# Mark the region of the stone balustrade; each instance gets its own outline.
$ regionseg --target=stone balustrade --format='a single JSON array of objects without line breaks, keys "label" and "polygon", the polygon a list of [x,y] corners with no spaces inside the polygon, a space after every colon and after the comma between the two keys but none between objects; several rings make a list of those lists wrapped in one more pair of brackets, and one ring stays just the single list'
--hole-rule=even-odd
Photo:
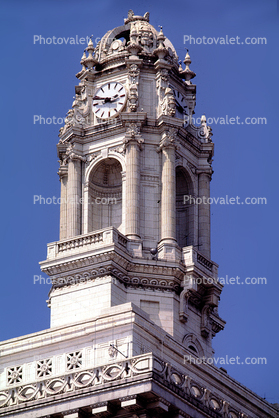
[{"label": "stone balustrade", "polygon": [[118,244],[126,249],[127,247],[127,238],[123,235],[114,227],[110,227],[97,231],[91,232],[87,234],[76,236],[74,238],[66,239],[55,242],[49,243],[47,247],[47,258],[48,260],[63,256],[66,256],[87,251],[93,249],[112,244]]}]

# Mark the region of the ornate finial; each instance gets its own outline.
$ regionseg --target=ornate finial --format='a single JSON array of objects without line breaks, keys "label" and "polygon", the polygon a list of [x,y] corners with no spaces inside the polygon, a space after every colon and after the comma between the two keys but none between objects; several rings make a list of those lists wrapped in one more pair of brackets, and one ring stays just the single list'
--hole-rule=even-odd
[{"label": "ornate finial", "polygon": [[88,57],[84,60],[85,65],[89,68],[87,69],[91,69],[95,66],[97,62],[98,61],[94,59],[93,54],[94,50],[95,50],[93,45],[92,38],[93,35],[92,34],[89,40],[87,48],[85,49],[88,53]]},{"label": "ornate finial", "polygon": [[180,75],[184,78],[185,78],[187,84],[191,84],[189,81],[197,75],[192,71],[190,70],[189,66],[191,63],[191,59],[187,48],[185,48],[187,52],[186,51],[186,55],[184,61],[183,61],[185,65],[185,69],[181,71],[180,69]]},{"label": "ornate finial", "polygon": [[124,23],[127,24],[130,22],[135,21],[145,21],[149,22],[149,12],[147,12],[143,15],[145,16],[138,16],[134,14],[133,10],[130,10],[129,9],[127,18],[124,19]]},{"label": "ornate finial", "polygon": [[160,31],[158,35],[157,39],[159,42],[159,44],[161,40],[163,42],[165,39],[165,37],[163,33],[162,26],[160,25],[157,26],[160,28]]},{"label": "ornate finial", "polygon": [[131,23],[130,36],[130,40],[127,47],[128,52],[130,52],[132,56],[137,56],[138,53],[143,49],[141,45],[139,45],[138,40],[138,34],[135,26],[134,23]]},{"label": "ornate finial", "polygon": [[85,63],[86,57],[86,53],[84,49],[84,52],[81,58],[80,64],[82,65],[82,71],[85,71],[87,67],[86,67]]},{"label": "ornate finial", "polygon": [[146,12],[143,17],[148,23],[149,21],[149,16],[150,16],[149,12]]},{"label": "ornate finial", "polygon": [[189,69],[189,65],[191,64],[190,54],[189,56],[189,50],[187,49],[185,50],[187,51],[185,57],[184,62],[187,68],[187,65]]},{"label": "ornate finial", "polygon": [[168,50],[165,48],[164,43],[165,39],[166,39],[164,35],[162,30],[162,26],[159,25],[160,29],[160,31],[157,37],[158,45],[158,47],[154,50],[154,54],[156,54],[157,55],[159,59],[164,59],[167,54],[168,54]]}]

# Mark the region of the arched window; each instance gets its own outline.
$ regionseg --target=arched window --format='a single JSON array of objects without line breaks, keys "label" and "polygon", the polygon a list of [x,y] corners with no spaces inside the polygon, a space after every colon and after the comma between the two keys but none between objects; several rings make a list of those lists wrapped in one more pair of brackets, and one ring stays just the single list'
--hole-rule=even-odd
[{"label": "arched window", "polygon": [[122,225],[122,168],[120,162],[113,158],[107,158],[99,163],[91,172],[89,182],[89,199],[88,203],[89,207],[88,209],[89,219],[89,231],[93,231],[113,226],[120,230]]},{"label": "arched window", "polygon": [[176,169],[176,237],[178,245],[182,248],[190,245],[194,245],[194,206],[191,200],[191,196],[193,195],[193,189],[191,180],[189,175],[183,166],[178,166]]}]

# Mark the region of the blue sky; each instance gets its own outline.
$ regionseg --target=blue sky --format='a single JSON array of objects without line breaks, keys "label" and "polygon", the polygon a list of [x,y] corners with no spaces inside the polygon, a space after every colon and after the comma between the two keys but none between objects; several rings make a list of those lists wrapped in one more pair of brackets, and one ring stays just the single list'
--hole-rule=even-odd
[{"label": "blue sky", "polygon": [[[0,339],[2,340],[49,328],[49,311],[45,302],[50,286],[33,284],[34,276],[41,274],[38,262],[46,258],[46,243],[58,240],[59,224],[59,207],[55,205],[33,205],[33,194],[46,197],[59,196],[60,186],[57,174],[58,166],[56,153],[59,125],[33,123],[34,115],[45,117],[64,117],[72,102],[84,45],[45,45],[34,42],[34,35],[45,37],[98,37],[104,35],[106,31],[122,24],[130,8],[138,15],[150,11],[150,23],[157,27],[162,24],[164,33],[172,42],[182,60],[188,47],[192,60],[191,69],[196,72],[197,96],[196,117],[204,113],[210,118],[238,117],[241,124],[212,124],[215,153],[213,164],[214,173],[210,191],[214,197],[240,197],[241,202],[247,197],[266,197],[267,205],[212,205],[212,259],[220,265],[219,276],[250,278],[264,277],[268,280],[266,285],[225,285],[220,304],[220,314],[227,322],[225,329],[213,339],[216,357],[266,357],[267,365],[224,365],[230,375],[272,403],[279,402],[278,361],[278,275],[276,265],[278,258],[278,79],[278,16],[276,0],[210,0],[134,1],[44,0],[2,0],[0,7],[0,22],[2,59],[1,112],[1,144],[2,246],[0,312],[1,319]],[[266,37],[267,44],[202,44],[183,41],[191,35],[193,39],[204,38],[239,37],[241,43],[247,38]],[[245,118],[266,118],[266,124],[245,124]]]}]

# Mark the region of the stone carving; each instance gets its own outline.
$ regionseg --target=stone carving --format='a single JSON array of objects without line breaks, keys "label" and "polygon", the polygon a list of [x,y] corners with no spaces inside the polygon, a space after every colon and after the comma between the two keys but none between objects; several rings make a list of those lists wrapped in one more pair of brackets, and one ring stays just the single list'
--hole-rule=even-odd
[{"label": "stone carving", "polygon": [[52,360],[50,359],[44,359],[46,360],[41,360],[37,362],[36,370],[37,376],[38,377],[50,376],[52,373]]},{"label": "stone carving", "polygon": [[134,64],[131,64],[129,68],[128,75],[129,73],[129,84],[128,105],[128,109],[132,112],[136,111],[138,107],[138,89],[139,75],[140,71],[138,65]]},{"label": "stone carving", "polygon": [[124,143],[124,147],[126,150],[127,145],[132,141],[136,141],[140,148],[140,150],[143,143],[144,143],[144,139],[140,136],[140,129],[136,123],[132,122],[126,124],[126,132],[125,137],[123,143]]},{"label": "stone carving", "polygon": [[138,37],[140,45],[142,46],[145,52],[150,52],[150,50],[153,46],[154,39],[153,34],[151,28],[149,24],[145,22],[140,22],[140,25],[138,29]]},{"label": "stone carving", "polygon": [[179,317],[180,321],[184,323],[187,322],[188,318],[188,302],[190,295],[190,290],[185,288],[180,294],[180,308]]},{"label": "stone carving", "polygon": [[66,163],[70,160],[79,160],[85,162],[87,161],[87,158],[80,155],[74,152],[74,148],[75,146],[74,144],[70,144],[67,149],[66,152],[65,157],[62,162],[62,165],[66,165]]},{"label": "stone carving", "polygon": [[203,307],[201,314],[201,335],[205,338],[206,338],[210,335],[211,329],[210,315],[212,311],[212,307],[207,304]]},{"label": "stone carving", "polygon": [[162,103],[162,112],[164,115],[173,116],[171,117],[175,116],[176,110],[176,104],[174,96],[172,91],[170,88],[166,88],[165,90],[165,94]]},{"label": "stone carving", "polygon": [[22,382],[22,378],[23,370],[22,366],[16,366],[14,367],[8,368],[7,373],[8,385],[10,385]]},{"label": "stone carving", "polygon": [[86,89],[85,85],[84,87],[83,85],[80,91],[80,92],[75,95],[75,99],[72,105],[72,107],[74,111],[74,124],[81,125],[88,124],[88,120],[86,120],[89,114],[90,110],[90,106]]},{"label": "stone carving", "polygon": [[176,149],[180,148],[179,147],[179,142],[177,136],[177,129],[175,128],[169,128],[169,130],[164,132],[164,133],[161,140],[159,145],[158,150],[159,151],[163,148],[167,148],[172,147]]},{"label": "stone carving", "polygon": [[[74,121],[74,111],[73,109],[69,109],[66,116],[65,121],[65,125],[59,129],[59,136],[62,136],[72,125],[73,127]],[[60,139],[59,143],[62,143],[65,142]]]},{"label": "stone carving", "polygon": [[139,68],[137,64],[133,64],[131,65],[130,65],[128,73],[131,80],[131,83],[137,83],[138,81],[138,77],[140,72]]},{"label": "stone carving", "polygon": [[168,87],[168,70],[164,68],[160,68],[157,73],[156,76],[156,87],[158,91],[159,105],[159,115],[162,111],[162,107],[165,97],[165,92]]},{"label": "stone carving", "polygon": [[136,84],[131,84],[128,97],[128,107],[130,111],[134,112],[137,110],[138,106],[138,89]]},{"label": "stone carving", "polygon": [[[211,411],[219,412],[219,416],[224,418],[229,417],[233,418],[239,416],[243,418],[247,418],[247,416],[236,409],[234,405],[231,405],[202,384],[191,379],[191,377],[185,374],[185,368],[180,371],[153,354],[149,353],[98,367],[74,371],[72,367],[67,373],[61,376],[46,379],[20,386],[16,382],[14,387],[4,391],[0,392],[0,408],[7,408],[24,403],[27,408],[29,402],[39,399],[44,399],[57,396],[59,394],[81,394],[85,388],[100,388],[105,384],[115,381],[124,381],[128,378],[136,379],[142,375],[153,372],[151,378],[156,380],[158,375],[161,382],[171,390],[175,387],[175,392],[197,407],[197,399],[205,412],[211,416]],[[172,405],[163,399],[158,398],[159,402],[164,403],[168,408]],[[72,354],[71,358],[78,357],[78,352]],[[144,408],[148,408],[148,403]],[[97,407],[96,403],[93,407]]]},{"label": "stone carving", "polygon": [[135,138],[136,135],[139,135],[140,132],[138,127],[137,124],[133,123],[131,123],[128,125],[127,134],[129,135],[133,138]]},{"label": "stone carving", "polygon": [[[72,108],[68,111],[65,119],[65,123],[64,127],[61,127],[59,131],[60,138],[69,128],[73,126],[77,126],[82,127],[90,125],[90,108],[91,110],[90,101],[88,98],[88,93],[85,85],[76,87],[76,93],[72,104]],[[59,143],[65,142],[65,140],[60,139]]]},{"label": "stone carving", "polygon": [[123,155],[125,154],[125,148],[122,146],[117,146],[119,147],[114,147],[109,149],[109,152],[115,152],[120,154]]},{"label": "stone carving", "polygon": [[72,370],[80,368],[82,365],[82,352],[80,351],[76,351],[78,352],[75,352],[67,354],[67,370]]},{"label": "stone carving", "polygon": [[108,349],[108,353],[111,358],[116,358],[117,356],[117,349],[113,346],[111,345]]},{"label": "stone carving", "polygon": [[136,57],[138,54],[138,53],[142,51],[143,47],[139,44],[137,28],[135,23],[133,23],[131,24],[130,35],[130,41],[128,42],[127,49],[129,53],[130,53],[132,57]]},{"label": "stone carving", "polygon": [[166,38],[165,37],[162,30],[162,25],[161,28],[157,38],[158,47],[155,49],[153,53],[159,58],[159,60],[164,62],[164,58],[168,55],[168,50],[169,49],[165,48],[164,42]]},{"label": "stone carving", "polygon": [[[124,23],[126,24],[134,20],[138,20],[139,16],[135,16],[134,11],[130,9],[128,12],[128,16],[125,20],[124,18]],[[146,12],[143,17],[139,17],[143,20],[149,22],[149,12]]]},{"label": "stone carving", "polygon": [[211,127],[207,125],[205,116],[204,114],[201,118],[201,124],[199,128],[198,135],[202,142],[212,142],[212,135],[213,137],[212,129]]},{"label": "stone carving", "polygon": [[100,154],[100,152],[96,153],[89,154],[86,158],[86,164],[88,165],[97,158]]}]

